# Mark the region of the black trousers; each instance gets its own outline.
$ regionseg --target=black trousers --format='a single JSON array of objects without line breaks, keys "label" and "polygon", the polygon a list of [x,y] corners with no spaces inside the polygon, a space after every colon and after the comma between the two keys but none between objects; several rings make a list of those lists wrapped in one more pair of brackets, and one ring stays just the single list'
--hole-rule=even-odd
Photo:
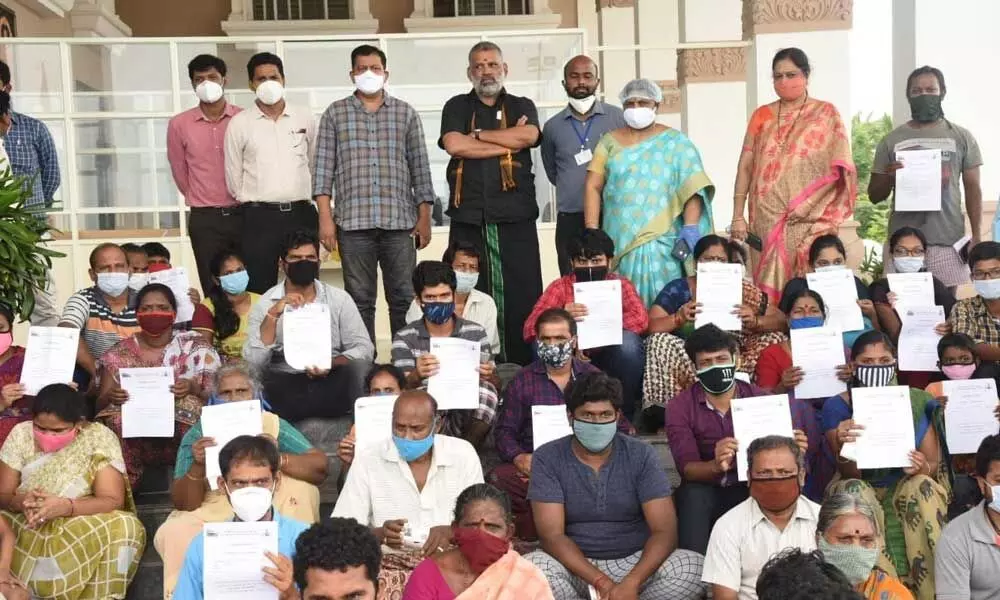
[{"label": "black trousers", "polygon": [[579,236],[585,228],[584,212],[577,213],[559,212],[557,216],[555,238],[556,247],[559,267],[561,275],[566,275],[572,272],[572,260],[567,251],[567,245],[569,241]]},{"label": "black trousers", "polygon": [[208,293],[213,284],[209,265],[212,259],[222,251],[234,251],[242,253],[244,221],[242,206],[226,208],[192,207],[188,217],[188,230],[195,259],[203,295]]},{"label": "black trousers", "polygon": [[352,413],[355,400],[364,395],[364,380],[371,367],[371,362],[362,360],[351,360],[347,364],[333,368],[324,378],[312,378],[303,372],[292,372],[278,371],[271,368],[266,369],[262,378],[262,382],[266,398],[275,413],[284,419],[292,423],[311,418],[338,418]]},{"label": "black trousers", "polygon": [[249,277],[248,291],[259,293],[263,293],[278,283],[278,261],[282,254],[283,246],[289,234],[297,230],[308,230],[314,233],[318,232],[318,213],[311,202],[302,200],[298,202],[279,204],[250,203],[244,204],[244,215],[243,256]]},{"label": "black trousers", "polygon": [[712,529],[718,518],[749,497],[749,491],[746,484],[741,483],[725,487],[699,482],[684,482],[675,492],[674,496],[677,512],[678,534],[678,547],[705,555]]}]

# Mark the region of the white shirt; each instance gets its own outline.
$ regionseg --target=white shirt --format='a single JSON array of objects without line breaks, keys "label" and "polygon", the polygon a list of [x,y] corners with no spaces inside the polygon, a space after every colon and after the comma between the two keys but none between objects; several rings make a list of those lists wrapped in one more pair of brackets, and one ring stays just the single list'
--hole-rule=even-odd
[{"label": "white shirt", "polygon": [[458,495],[470,486],[484,481],[480,460],[473,446],[465,440],[439,434],[435,438],[430,467],[424,487],[419,492],[409,465],[400,456],[392,440],[386,440],[377,447],[356,455],[332,514],[333,517],[350,517],[370,527],[381,527],[387,520],[404,519],[414,531],[425,531],[431,527],[451,524],[455,518],[453,512]]},{"label": "white shirt", "polygon": [[793,517],[782,532],[766,518],[753,498],[749,498],[719,518],[713,527],[705,559],[702,581],[709,584],[714,584],[738,591],[740,600],[757,600],[756,584],[759,573],[770,558],[786,548],[798,548],[804,551],[816,550],[816,529],[820,506],[800,495]]},{"label": "white shirt", "polygon": [[290,202],[312,199],[312,183],[310,169],[315,150],[317,125],[314,117],[308,109],[285,104],[284,112],[276,121],[263,113],[255,102],[252,107],[233,116],[225,134],[225,172],[227,189],[238,202]]},{"label": "white shirt", "polygon": [[[500,346],[497,325],[497,307],[492,297],[474,288],[467,299],[461,318],[475,323],[483,327],[486,331],[491,348],[491,352],[494,357],[500,354]],[[418,301],[414,299],[405,316],[406,322],[410,323],[423,318],[423,313]]]}]

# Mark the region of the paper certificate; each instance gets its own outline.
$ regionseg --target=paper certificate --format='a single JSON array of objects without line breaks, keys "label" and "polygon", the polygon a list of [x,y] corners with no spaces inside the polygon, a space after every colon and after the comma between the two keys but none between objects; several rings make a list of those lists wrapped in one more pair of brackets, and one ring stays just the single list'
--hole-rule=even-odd
[{"label": "paper certificate", "polygon": [[264,580],[263,568],[274,566],[265,553],[278,554],[278,525],[273,521],[241,522],[230,521],[217,523],[205,523],[204,528],[204,562],[203,566],[204,582],[204,599],[209,600],[277,600],[279,596],[278,590]]},{"label": "paper certificate", "polygon": [[871,469],[907,467],[911,465],[909,453],[915,449],[915,435],[913,423],[909,388],[905,386],[889,386],[887,387],[860,387],[852,389],[853,417],[855,422],[864,426],[856,441],[855,453],[857,466],[861,469]]},{"label": "paper certificate", "polygon": [[309,303],[296,308],[286,306],[281,319],[283,352],[286,363],[294,369],[303,371],[308,368],[331,369],[332,363],[331,316],[327,304]]},{"label": "paper certificate", "polygon": [[801,382],[795,388],[795,396],[802,399],[828,398],[847,390],[847,385],[837,377],[837,367],[846,363],[841,331],[830,327],[817,327],[805,329],[791,329],[790,334],[793,365],[802,369],[803,375]]},{"label": "paper certificate", "polygon": [[932,149],[910,150],[896,152],[896,160],[904,165],[895,173],[894,211],[940,211],[942,202],[942,156],[941,149]]},{"label": "paper certificate", "polygon": [[588,313],[577,325],[580,350],[622,344],[623,322],[621,281],[616,279],[609,280],[578,283],[574,283],[574,302],[586,306]]},{"label": "paper certificate", "polygon": [[897,312],[906,306],[933,306],[935,302],[933,279],[932,273],[927,272],[921,273],[893,273],[887,274],[888,283],[891,291],[897,296],[897,303],[895,307]]},{"label": "paper certificate", "polygon": [[742,270],[740,264],[702,263],[697,265],[696,292],[697,302],[701,305],[695,320],[695,328],[711,323],[726,331],[741,331],[742,322],[738,314],[733,314],[742,304]]},{"label": "paper certificate", "polygon": [[263,433],[261,405],[259,400],[248,400],[212,405],[203,407],[201,414],[202,436],[214,438],[215,446],[206,448],[206,477],[212,490],[218,489],[217,480],[221,475],[219,456],[222,448],[231,440],[242,435],[256,436]]},{"label": "paper certificate", "polygon": [[827,315],[826,324],[842,331],[858,331],[864,329],[863,315],[858,304],[858,296],[853,271],[846,268],[807,274],[807,282],[809,289],[818,292],[823,299],[827,309]]},{"label": "paper certificate", "polygon": [[793,438],[794,433],[788,395],[782,394],[769,396],[746,398],[733,398],[731,402],[731,410],[734,435],[738,443],[738,449],[736,453],[736,464],[740,481],[748,481],[747,449],[754,440],[771,435],[777,435]]},{"label": "paper certificate", "polygon": [[170,389],[175,380],[172,369],[168,367],[156,367],[152,368],[124,368],[119,370],[118,375],[121,388],[128,393],[128,399],[122,406],[122,438],[174,437],[175,428],[175,405],[174,396]]},{"label": "paper certificate", "polygon": [[902,324],[898,340],[899,352],[899,370],[919,372],[938,372],[938,366],[937,345],[942,336],[938,335],[933,328],[937,325],[945,322],[944,308],[940,306],[914,306],[908,305],[897,311]]},{"label": "paper certificate", "polygon": [[73,328],[31,326],[28,333],[28,340],[19,382],[25,387],[25,396],[35,396],[45,386],[55,383],[72,383],[79,343],[80,330]]},{"label": "paper certificate", "polygon": [[177,303],[177,315],[175,319],[175,323],[182,323],[191,321],[194,313],[194,306],[190,299],[189,292],[191,288],[187,272],[184,267],[175,267],[170,269],[149,274],[148,283],[160,283],[170,288],[174,295]]},{"label": "paper certificate", "polygon": [[991,379],[973,379],[971,380],[948,380],[942,382],[943,392],[948,399],[945,410],[945,419],[946,437],[949,450],[952,454],[971,454],[977,452],[980,444],[985,437],[998,433],[998,425],[994,412],[998,402],[998,395],[995,381]]},{"label": "paper certificate", "polygon": [[477,342],[455,338],[443,338],[431,337],[430,342],[430,352],[438,361],[439,371],[428,379],[427,391],[437,402],[439,410],[468,409],[475,409],[479,407],[479,368],[481,356],[481,345]]},{"label": "paper certificate", "polygon": [[375,447],[381,442],[391,439],[392,431],[392,414],[397,395],[384,395],[382,396],[363,397],[357,399],[354,406],[355,438],[356,454],[360,449]]},{"label": "paper certificate", "polygon": [[573,434],[569,423],[566,405],[535,405],[531,407],[532,413],[532,423],[533,449],[535,450],[547,443]]}]

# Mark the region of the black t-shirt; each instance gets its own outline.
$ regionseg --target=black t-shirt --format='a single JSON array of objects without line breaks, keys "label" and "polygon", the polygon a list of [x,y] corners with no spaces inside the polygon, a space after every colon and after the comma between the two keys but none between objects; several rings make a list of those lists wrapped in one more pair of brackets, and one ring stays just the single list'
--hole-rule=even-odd
[{"label": "black t-shirt", "polygon": [[[934,292],[934,300],[935,304],[943,307],[946,318],[949,316],[956,301],[954,294],[941,282],[936,277],[932,277]],[[890,288],[887,279],[881,279],[871,284],[869,290],[872,301],[876,303],[889,304],[888,295]]]},{"label": "black t-shirt", "polygon": [[[503,191],[501,177],[501,162],[499,157],[484,159],[463,159],[452,157],[447,167],[447,178],[450,190],[448,215],[455,222],[471,224],[494,223],[507,223],[536,220],[539,212],[535,197],[534,176],[532,169],[531,148],[526,148],[512,154],[515,189]],[[536,107],[530,99],[509,94],[505,90],[500,93],[494,106],[483,104],[474,91],[453,97],[445,104],[442,113],[439,147],[444,148],[443,137],[449,132],[468,134],[474,129],[491,130],[500,129],[502,112],[506,113],[506,127],[513,127],[522,116],[527,117],[527,124],[535,125],[541,131]],[[463,170],[460,207],[455,205],[456,177],[460,162]],[[536,145],[542,141],[540,133]],[[475,114],[475,127],[471,126]]]}]

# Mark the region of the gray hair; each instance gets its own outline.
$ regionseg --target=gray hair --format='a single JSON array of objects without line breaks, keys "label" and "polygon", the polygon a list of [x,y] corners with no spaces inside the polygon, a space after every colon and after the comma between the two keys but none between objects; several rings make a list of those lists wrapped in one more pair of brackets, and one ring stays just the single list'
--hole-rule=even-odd
[{"label": "gray hair", "polygon": [[213,389],[217,392],[224,378],[236,375],[240,375],[246,378],[249,382],[255,398],[261,398],[261,386],[258,380],[254,377],[253,372],[249,365],[243,362],[235,362],[220,367],[214,374],[214,385]]},{"label": "gray hair", "polygon": [[503,53],[500,47],[494,42],[484,40],[477,43],[470,49],[468,57],[469,61],[471,64],[473,55],[478,52],[491,51],[495,51],[502,60],[503,58]]},{"label": "gray hair", "polygon": [[623,104],[630,99],[641,99],[652,100],[658,104],[663,101],[663,95],[662,90],[659,85],[649,79],[641,78],[634,79],[626,84],[619,95],[619,100]]},{"label": "gray hair", "polygon": [[858,495],[848,492],[838,492],[832,494],[823,502],[818,516],[817,529],[817,536],[823,536],[836,520],[842,516],[856,514],[865,517],[873,526],[877,536],[879,532],[878,521],[873,507]]},{"label": "gray hair", "polygon": [[747,461],[748,469],[752,470],[754,457],[759,453],[765,451],[786,448],[792,453],[800,473],[804,471],[804,456],[802,450],[793,438],[776,435],[771,435],[755,439],[749,446],[747,450]]}]

